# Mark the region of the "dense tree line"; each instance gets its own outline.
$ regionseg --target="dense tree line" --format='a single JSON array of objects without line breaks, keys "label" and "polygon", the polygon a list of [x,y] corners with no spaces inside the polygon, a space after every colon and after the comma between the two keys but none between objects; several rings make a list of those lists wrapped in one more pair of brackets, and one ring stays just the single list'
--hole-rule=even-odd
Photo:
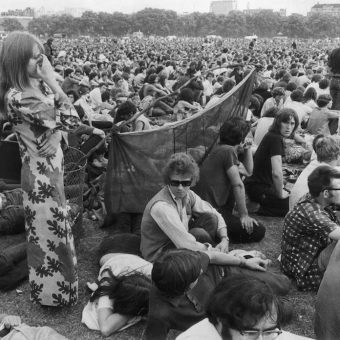
[{"label": "dense tree line", "polygon": [[[293,38],[315,38],[336,37],[340,36],[340,28],[337,17],[323,14],[316,14],[307,17],[296,14],[284,17],[274,12],[263,11],[252,15],[247,15],[240,11],[232,11],[226,16],[217,16],[211,13],[200,13],[196,12],[185,15],[178,15],[175,11],[147,8],[143,10],[130,15],[117,12],[111,14],[102,12],[97,13],[88,11],[78,18],[67,15],[57,16],[45,16],[33,19],[28,26],[28,30],[35,34],[48,34],[61,33],[71,37],[79,35],[104,36],[122,36],[139,30],[147,35],[160,35],[195,36],[218,35],[225,37],[241,37],[247,35],[256,34],[261,37],[273,37],[279,32]],[[5,28],[12,30],[16,26],[12,20]]]}]

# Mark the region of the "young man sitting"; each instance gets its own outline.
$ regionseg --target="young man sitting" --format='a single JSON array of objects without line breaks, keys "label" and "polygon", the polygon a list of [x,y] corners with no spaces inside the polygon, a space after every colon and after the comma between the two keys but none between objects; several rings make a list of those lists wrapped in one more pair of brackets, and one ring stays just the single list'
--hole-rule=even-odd
[{"label": "young man sitting", "polygon": [[[199,181],[193,190],[203,199],[207,201],[220,212],[228,226],[228,236],[232,242],[240,243],[247,242],[258,242],[265,236],[265,227],[248,215],[246,204],[245,188],[241,178],[240,169],[245,175],[250,176],[253,170],[253,158],[251,148],[251,143],[245,142],[245,137],[250,129],[249,124],[244,120],[240,118],[232,118],[224,123],[220,130],[220,141],[212,151],[204,162],[201,168]],[[238,159],[237,150],[240,146],[243,152],[243,161],[240,163]],[[239,212],[239,217],[232,214],[235,201]]]},{"label": "young man sitting", "polygon": [[219,251],[228,252],[228,243],[227,228],[225,222],[222,217],[208,202],[204,201],[189,188],[197,182],[199,175],[199,170],[197,165],[192,157],[184,153],[176,153],[171,156],[164,170],[164,179],[166,186],[157,193],[149,202],[144,211],[141,226],[141,251],[144,258],[152,263],[165,251],[169,249],[182,248],[198,251],[204,251],[209,249],[214,245]]},{"label": "young man sitting", "polygon": [[340,223],[331,207],[333,205],[340,205],[340,172],[327,165],[323,165],[316,168],[308,177],[308,183],[309,193],[294,206],[293,210],[288,213],[285,218],[281,247],[282,251],[281,262],[281,269],[286,275],[291,277],[295,280],[298,289],[305,291],[318,289],[336,242],[332,241],[340,239]]}]

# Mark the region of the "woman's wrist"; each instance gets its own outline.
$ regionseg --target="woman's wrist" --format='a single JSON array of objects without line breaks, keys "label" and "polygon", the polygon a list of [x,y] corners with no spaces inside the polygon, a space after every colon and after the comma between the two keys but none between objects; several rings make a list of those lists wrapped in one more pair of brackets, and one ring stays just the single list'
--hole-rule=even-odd
[{"label": "woman's wrist", "polygon": [[246,268],[247,267],[247,263],[246,259],[242,258],[240,258],[240,260],[239,267],[242,268]]}]

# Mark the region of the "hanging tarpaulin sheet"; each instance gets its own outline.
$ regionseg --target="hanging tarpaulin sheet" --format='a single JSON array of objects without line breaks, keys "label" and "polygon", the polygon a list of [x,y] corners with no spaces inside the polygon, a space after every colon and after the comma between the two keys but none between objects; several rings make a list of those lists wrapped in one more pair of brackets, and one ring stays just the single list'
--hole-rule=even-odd
[{"label": "hanging tarpaulin sheet", "polygon": [[185,120],[161,127],[157,129],[140,132],[113,134],[109,152],[109,158],[105,190],[105,204],[108,214],[122,212],[130,212],[137,213],[143,211],[147,203],[160,189],[163,185],[162,170],[167,161],[172,154],[178,152],[188,152],[200,163],[206,156],[217,141],[220,127],[227,120],[232,117],[245,117],[248,109],[249,100],[252,92],[255,75],[254,69],[246,78],[211,107]]}]

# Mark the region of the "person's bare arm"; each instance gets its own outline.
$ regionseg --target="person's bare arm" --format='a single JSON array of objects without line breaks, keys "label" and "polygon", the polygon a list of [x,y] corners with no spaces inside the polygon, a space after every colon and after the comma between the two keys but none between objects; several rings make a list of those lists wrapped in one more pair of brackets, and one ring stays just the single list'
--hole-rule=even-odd
[{"label": "person's bare arm", "polygon": [[227,175],[230,181],[232,186],[235,199],[240,217],[241,222],[242,226],[246,229],[248,233],[252,233],[253,229],[253,223],[257,224],[257,222],[249,216],[246,206],[245,190],[244,185],[240,177],[239,171],[237,166],[233,164],[227,171]]},{"label": "person's bare arm", "polygon": [[276,193],[279,198],[283,199],[289,196],[287,192],[283,190],[283,182],[282,163],[282,159],[281,155],[276,155],[271,157],[272,175],[273,182],[275,190]]}]

